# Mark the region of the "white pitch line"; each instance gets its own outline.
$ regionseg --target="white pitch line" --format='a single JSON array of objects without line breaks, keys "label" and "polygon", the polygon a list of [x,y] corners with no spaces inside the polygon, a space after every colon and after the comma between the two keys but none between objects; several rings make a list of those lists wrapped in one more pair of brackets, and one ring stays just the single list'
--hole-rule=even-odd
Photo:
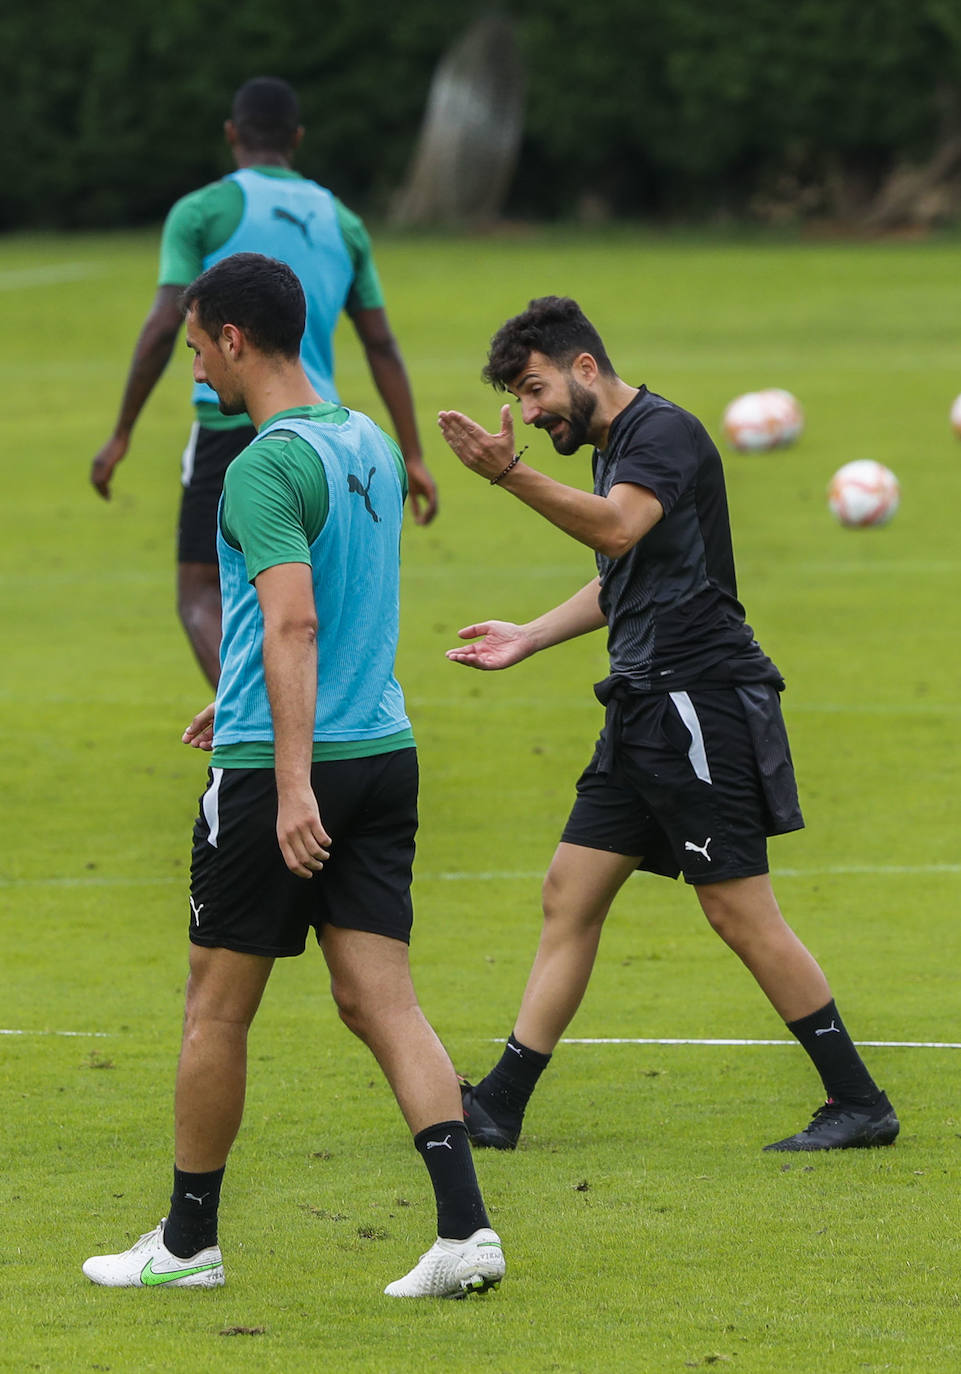
[{"label": "white pitch line", "polygon": [[[897,560],[887,559],[869,563],[865,562],[803,560],[789,561],[782,565],[786,569],[802,571],[811,574],[841,574],[864,575],[873,577],[884,573],[895,576],[922,574],[954,575],[961,570],[961,563],[954,559],[907,559]],[[749,555],[743,562],[743,567],[749,574],[752,561]]]},{"label": "white pitch line", "polygon": [[[919,876],[943,874],[961,874],[961,862],[922,865],[840,865],[805,868],[772,868],[772,878],[808,878],[830,876]],[[7,878],[0,876],[0,889],[45,888],[76,888],[185,886],[188,878],[184,875],[176,877],[79,876],[48,878]],[[417,882],[458,882],[531,881],[543,879],[546,869],[531,870],[444,871],[435,873],[414,872]]]},{"label": "white pitch line", "polygon": [[415,874],[415,880],[445,882],[515,880],[527,880],[544,879],[545,869],[524,871],[494,870],[473,873],[469,872],[444,872],[433,874]]},{"label": "white pitch line", "polygon": [[[802,701],[789,694],[784,703],[785,717],[803,714],[836,714],[866,717],[881,716],[909,716],[924,717],[961,714],[961,704],[957,701],[861,702],[836,702]],[[105,585],[167,586],[167,575],[140,572],[91,574],[80,578],[69,573],[0,573],[0,589],[5,587],[77,585],[81,579],[86,586]],[[121,699],[98,695],[81,696],[62,692],[37,693],[0,688],[0,702],[12,704],[33,703],[79,705],[112,703]],[[434,712],[444,710],[467,712],[476,706],[478,698],[463,696],[456,692],[442,696],[406,695],[406,704],[410,709]],[[523,697],[492,689],[482,702],[484,711],[543,710],[545,697]],[[559,696],[547,701],[548,705],[561,708],[569,715],[588,714],[597,717],[598,727],[603,721],[603,709],[590,694],[580,694],[574,697]],[[192,706],[194,700],[188,699],[185,705]]]},{"label": "white pitch line", "polygon": [[131,878],[119,876],[89,876],[61,877],[41,879],[0,878],[0,888],[33,888],[42,887],[65,888],[142,887],[165,886],[175,884],[186,886],[187,876],[178,877]]},{"label": "white pitch line", "polygon": [[[499,563],[494,567],[485,570],[485,575],[515,583],[521,575],[525,581],[538,580],[557,580],[568,578],[575,590],[583,585],[584,561],[578,563],[547,565],[512,565]],[[430,580],[433,584],[437,578],[437,568],[431,564],[417,567],[404,565],[403,576],[409,580]],[[474,568],[462,568],[461,573],[466,578],[473,578]]]},{"label": "white pitch line", "polygon": [[[794,1040],[768,1039],[700,1038],[565,1038],[560,1043],[570,1045],[689,1045],[712,1046],[795,1046],[798,1042]],[[961,1042],[855,1041],[857,1046],[893,1048],[897,1047],[943,1049],[961,1049]]]},{"label": "white pitch line", "polygon": [[[914,716],[924,718],[940,715],[956,715],[961,713],[961,705],[956,701],[920,701],[880,703],[812,702],[799,701],[789,694],[784,703],[784,714],[789,721],[793,715],[808,714],[848,715],[862,717]],[[468,711],[475,708],[478,699],[453,693],[444,697],[408,696],[405,701],[410,709],[429,711],[449,710]],[[503,694],[492,689],[483,699],[483,711],[543,710],[546,699]],[[569,715],[592,713],[600,724],[603,720],[603,712],[598,702],[588,695],[567,699],[558,696],[547,704],[563,708]],[[69,581],[69,574],[63,574],[63,581]]]},{"label": "white pitch line", "polygon": [[[805,868],[771,868],[772,878],[802,878],[828,876],[889,876],[947,874],[961,874],[961,862],[923,865],[841,865]],[[437,873],[414,873],[419,881],[455,882],[466,881],[523,880],[543,878],[545,869],[527,871],[495,870],[474,872],[464,871],[449,871]]]},{"label": "white pitch line", "polygon": [[76,261],[17,269],[6,269],[0,272],[0,290],[13,290],[32,287],[67,283],[82,280],[94,275],[101,275],[104,270],[100,265],[92,262]]},{"label": "white pitch line", "polygon": [[893,715],[926,716],[944,714],[957,714],[961,709],[958,702],[935,702],[919,701],[904,703],[839,703],[799,702],[791,700],[784,702],[784,712],[786,717],[796,714],[846,714],[858,716],[889,716]]},{"label": "white pitch line", "polygon": [[833,875],[843,876],[850,875],[873,875],[884,876],[946,874],[961,873],[961,864],[954,863],[923,865],[839,865],[822,868],[803,869],[799,868],[772,868],[771,874],[773,878]]},{"label": "white pitch line", "polygon": [[[593,1045],[710,1046],[733,1047],[770,1046],[796,1046],[798,1042],[794,1040],[768,1039],[709,1038],[687,1038],[675,1037],[641,1038],[616,1037],[612,1038],[563,1038],[560,1043],[567,1045]],[[111,1032],[87,1032],[67,1030],[39,1030],[0,1028],[0,1035],[15,1036],[52,1036],[78,1038],[111,1038]],[[856,1041],[857,1046],[877,1048],[902,1048],[961,1049],[961,1042],[866,1041]],[[498,1038],[489,1043],[501,1043]]]}]

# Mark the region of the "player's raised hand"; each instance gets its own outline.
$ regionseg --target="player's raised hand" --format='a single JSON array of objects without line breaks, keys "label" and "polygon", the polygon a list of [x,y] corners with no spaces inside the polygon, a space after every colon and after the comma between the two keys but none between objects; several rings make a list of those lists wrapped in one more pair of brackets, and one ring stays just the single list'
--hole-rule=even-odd
[{"label": "player's raised hand", "polygon": [[502,474],[514,455],[514,437],[513,422],[510,405],[506,404],[501,409],[501,430],[496,434],[490,433],[470,417],[454,411],[438,413],[438,423],[444,438],[449,446],[465,466],[490,480]]},{"label": "player's raised hand", "polygon": [[215,703],[211,703],[195,716],[186,728],[182,736],[182,742],[195,748],[208,752],[212,751],[213,745],[214,719]]},{"label": "player's raised hand", "polygon": [[458,633],[462,639],[473,639],[477,642],[446,651],[446,657],[452,661],[482,670],[496,670],[506,668],[521,661],[535,652],[535,646],[524,627],[510,622],[492,620],[461,629]]}]

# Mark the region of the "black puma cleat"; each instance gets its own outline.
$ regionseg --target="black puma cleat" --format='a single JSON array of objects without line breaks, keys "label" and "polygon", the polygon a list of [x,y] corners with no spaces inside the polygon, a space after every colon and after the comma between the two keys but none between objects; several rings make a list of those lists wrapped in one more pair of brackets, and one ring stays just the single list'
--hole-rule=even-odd
[{"label": "black puma cleat", "polygon": [[882,1092],[875,1104],[846,1103],[829,1098],[816,1112],[810,1122],[801,1132],[763,1147],[766,1151],[799,1152],[883,1146],[893,1144],[899,1132],[900,1123],[886,1095]]},{"label": "black puma cleat", "polygon": [[518,1121],[516,1127],[502,1125],[487,1111],[475,1097],[477,1089],[464,1078],[458,1074],[458,1080],[461,1092],[464,1117],[471,1143],[476,1146],[505,1150],[512,1150],[516,1147],[522,1124]]}]

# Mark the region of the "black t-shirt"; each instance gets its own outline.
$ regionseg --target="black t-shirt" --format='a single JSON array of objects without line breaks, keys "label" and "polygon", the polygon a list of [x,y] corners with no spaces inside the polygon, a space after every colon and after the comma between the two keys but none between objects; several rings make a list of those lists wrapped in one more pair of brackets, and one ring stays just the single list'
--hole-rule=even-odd
[{"label": "black t-shirt", "polygon": [[611,677],[598,691],[603,698],[619,688],[645,692],[670,691],[730,682],[769,681],[782,685],[778,670],[757,645],[738,597],[723,467],[717,448],[697,417],[642,386],[634,400],[612,421],[607,449],[593,453],[594,491],[606,497],[614,485],[627,482],[650,489],[663,507],[664,517],[631,551],[616,560],[596,554],[601,586],[599,603],[607,619]]}]

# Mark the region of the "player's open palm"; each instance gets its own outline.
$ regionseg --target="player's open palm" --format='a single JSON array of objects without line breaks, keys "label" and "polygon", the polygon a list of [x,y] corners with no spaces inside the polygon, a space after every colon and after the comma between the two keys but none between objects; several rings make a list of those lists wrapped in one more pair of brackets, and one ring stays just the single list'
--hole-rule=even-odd
[{"label": "player's open palm", "polygon": [[523,660],[534,652],[535,647],[524,627],[510,622],[494,620],[462,628],[458,633],[462,639],[475,640],[476,642],[447,651],[446,658],[482,670],[494,670],[506,668]]}]

